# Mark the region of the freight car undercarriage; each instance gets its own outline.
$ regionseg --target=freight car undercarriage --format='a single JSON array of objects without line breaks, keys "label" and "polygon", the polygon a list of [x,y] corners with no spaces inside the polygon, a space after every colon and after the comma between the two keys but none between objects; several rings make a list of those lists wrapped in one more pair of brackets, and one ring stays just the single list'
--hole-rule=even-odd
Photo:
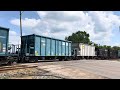
[{"label": "freight car undercarriage", "polygon": [[68,56],[59,56],[61,57],[55,56],[24,56],[21,58],[21,62],[32,62],[45,61],[64,61],[71,60],[71,57],[70,56],[66,57]]},{"label": "freight car undercarriage", "polygon": [[4,65],[5,64],[10,65],[14,63],[17,63],[18,61],[18,57],[16,56],[0,56],[0,65]]},{"label": "freight car undercarriage", "polygon": [[96,56],[72,56],[72,59],[74,60],[78,60],[87,59],[85,60],[90,59],[96,59]]},{"label": "freight car undercarriage", "polygon": [[27,63],[32,62],[45,61],[43,62],[52,61],[62,61],[77,60],[81,60],[85,59],[86,60],[90,59],[95,60],[105,60],[116,59],[120,59],[118,58],[112,58],[108,57],[96,56],[88,56],[90,57],[86,56],[82,57],[84,56],[67,56],[69,57],[65,56],[59,56],[61,57],[52,56],[46,56],[48,57],[42,56],[2,56],[4,57],[0,57],[0,65],[4,65],[2,64],[6,65],[4,64],[11,65],[15,63]]}]

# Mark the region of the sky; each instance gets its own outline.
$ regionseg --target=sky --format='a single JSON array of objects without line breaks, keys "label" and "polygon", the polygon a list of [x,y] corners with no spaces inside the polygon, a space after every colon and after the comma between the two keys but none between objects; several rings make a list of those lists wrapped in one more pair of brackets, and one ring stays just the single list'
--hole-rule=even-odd
[{"label": "sky", "polygon": [[[90,40],[98,44],[104,45],[119,46],[120,46],[120,32],[119,28],[120,24],[120,11],[24,11],[22,14],[22,25],[23,35],[36,34],[51,37],[60,39],[64,40],[65,36],[68,36],[77,31],[86,31],[90,36]],[[19,11],[0,11],[0,26],[10,28],[9,37],[9,43],[16,44],[20,44],[20,30],[19,15]]]}]

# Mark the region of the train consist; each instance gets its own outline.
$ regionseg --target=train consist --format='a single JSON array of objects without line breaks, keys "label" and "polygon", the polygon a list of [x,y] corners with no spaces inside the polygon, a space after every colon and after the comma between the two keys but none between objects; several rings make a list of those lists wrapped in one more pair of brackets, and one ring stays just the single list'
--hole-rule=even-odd
[{"label": "train consist", "polygon": [[115,59],[120,58],[120,50],[101,49],[97,49],[95,46],[91,45],[89,45],[81,43],[72,43],[71,41],[67,41],[53,38],[37,35],[34,34],[30,35],[22,36],[21,39],[21,45],[11,45],[7,42],[9,42],[9,28],[0,27],[0,64],[10,64],[14,62],[37,62],[39,60],[61,60],[69,60],[92,59]]}]

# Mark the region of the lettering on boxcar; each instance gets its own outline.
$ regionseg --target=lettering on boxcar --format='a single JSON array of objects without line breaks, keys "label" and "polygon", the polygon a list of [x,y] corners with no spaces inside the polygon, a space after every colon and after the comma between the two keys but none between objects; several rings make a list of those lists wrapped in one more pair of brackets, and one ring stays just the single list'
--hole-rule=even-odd
[{"label": "lettering on boxcar", "polygon": [[35,51],[35,56],[38,56],[38,51]]}]

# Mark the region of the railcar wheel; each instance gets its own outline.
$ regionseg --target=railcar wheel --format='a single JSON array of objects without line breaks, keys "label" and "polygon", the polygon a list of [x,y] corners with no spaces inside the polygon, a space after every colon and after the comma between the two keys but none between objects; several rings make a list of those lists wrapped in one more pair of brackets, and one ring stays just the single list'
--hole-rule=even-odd
[{"label": "railcar wheel", "polygon": [[11,66],[12,64],[12,62],[10,61],[6,64]]},{"label": "railcar wheel", "polygon": [[12,65],[16,65],[17,63],[17,61],[13,61],[12,64]]},{"label": "railcar wheel", "polygon": [[60,59],[59,57],[59,61],[62,61],[61,57]]}]

